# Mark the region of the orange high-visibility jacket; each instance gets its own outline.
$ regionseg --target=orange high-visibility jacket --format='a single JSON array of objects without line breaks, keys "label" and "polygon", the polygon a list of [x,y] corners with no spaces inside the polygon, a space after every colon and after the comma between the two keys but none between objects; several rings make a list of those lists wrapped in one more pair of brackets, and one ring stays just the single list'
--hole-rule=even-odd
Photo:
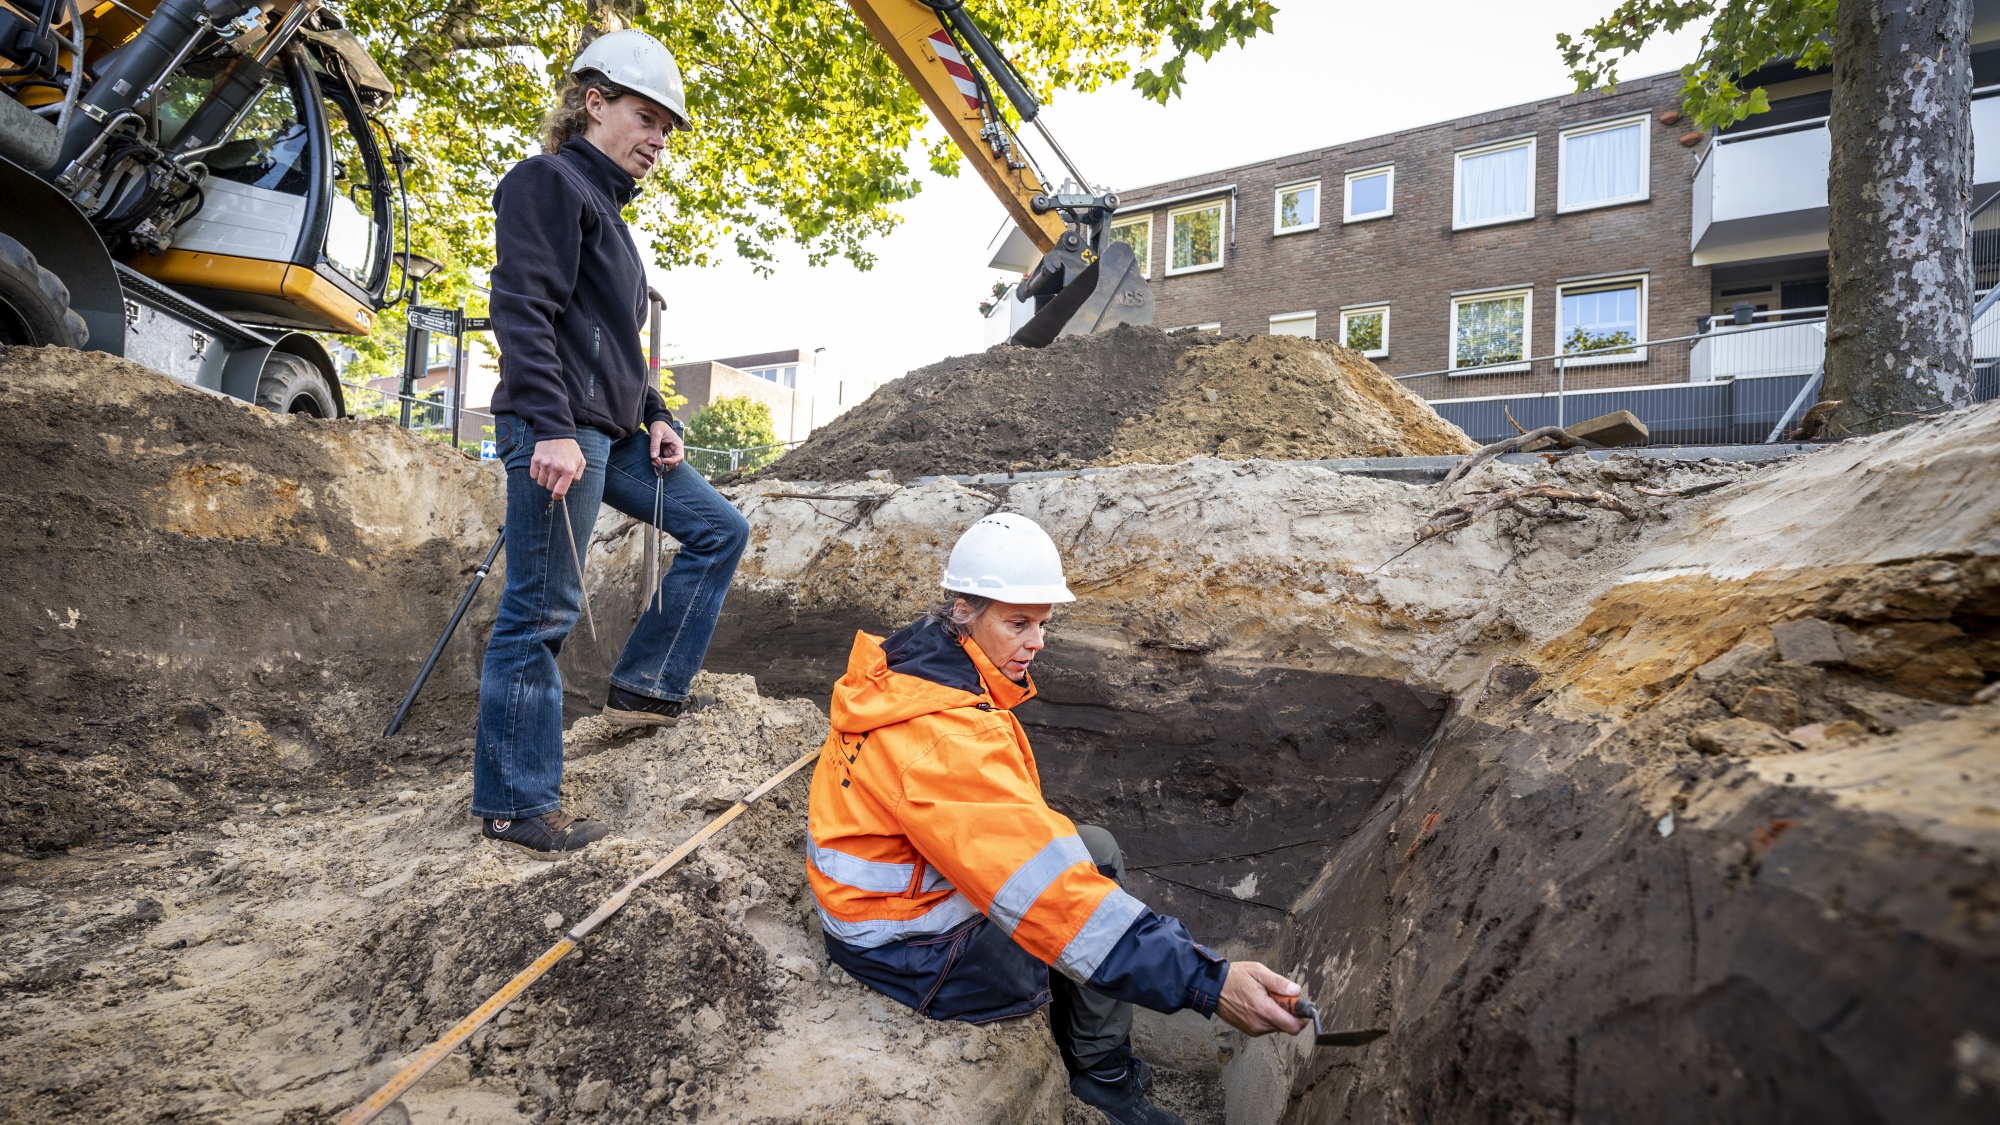
[{"label": "orange high-visibility jacket", "polygon": [[1162,1010],[1192,1007],[1209,1014],[1228,966],[1195,944],[1178,921],[1157,915],[1096,869],[1072,822],[1046,805],[1029,742],[1011,708],[1033,696],[1034,687],[1009,681],[969,639],[954,642],[922,622],[901,634],[928,665],[911,674],[892,669],[881,638],[859,632],[831,701],[832,726],[813,777],[809,809],[809,875],[826,935],[852,949],[869,950],[948,931],[982,914],[1029,954],[1073,979]]}]

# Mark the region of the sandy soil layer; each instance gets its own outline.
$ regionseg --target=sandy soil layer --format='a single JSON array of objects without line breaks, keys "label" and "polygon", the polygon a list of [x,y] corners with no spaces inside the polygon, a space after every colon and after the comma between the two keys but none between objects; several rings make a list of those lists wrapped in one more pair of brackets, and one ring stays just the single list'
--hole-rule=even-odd
[{"label": "sandy soil layer", "polygon": [[1043,350],[1003,346],[921,368],[882,388],[757,475],[762,479],[853,481],[878,468],[904,480],[926,475],[1062,469],[1133,463],[1169,464],[1205,454],[1235,460],[1455,454],[1475,448],[1464,434],[1356,352],[1328,343],[1286,336],[1231,339],[1126,326],[1104,335],[1062,338]]}]

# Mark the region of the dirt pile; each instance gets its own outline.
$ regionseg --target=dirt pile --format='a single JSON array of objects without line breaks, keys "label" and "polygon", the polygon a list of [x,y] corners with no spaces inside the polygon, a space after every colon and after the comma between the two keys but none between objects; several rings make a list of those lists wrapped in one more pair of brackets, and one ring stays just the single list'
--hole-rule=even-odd
[{"label": "dirt pile", "polygon": [[1132,463],[1169,464],[1195,456],[1282,459],[1456,454],[1475,448],[1465,435],[1357,353],[1334,344],[1286,336],[1233,339],[1126,326],[1102,335],[1062,338],[1043,350],[1000,346],[981,353],[947,359],[890,383],[757,475],[788,480],[853,480],[879,468],[905,480],[927,475],[1049,470]]},{"label": "dirt pile", "polygon": [[[0,840],[31,851],[174,830],[197,810],[270,791],[317,790],[365,777],[408,747],[378,745],[378,736],[499,523],[500,479],[478,462],[382,423],[330,422],[277,415],[189,389],[124,361],[54,349],[0,348],[0,445],[11,451],[0,516],[12,531],[0,544],[0,631],[16,641],[0,652]],[[439,670],[414,730],[444,720],[469,734],[462,706],[476,691],[477,647],[460,644]],[[467,628],[483,637],[489,603]]]}]

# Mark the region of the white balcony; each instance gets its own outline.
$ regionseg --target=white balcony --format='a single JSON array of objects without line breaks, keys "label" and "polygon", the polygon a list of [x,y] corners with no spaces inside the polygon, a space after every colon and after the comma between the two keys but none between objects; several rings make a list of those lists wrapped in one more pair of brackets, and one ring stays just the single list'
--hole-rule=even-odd
[{"label": "white balcony", "polygon": [[[1716,137],[1697,169],[1693,190],[1691,239],[1694,265],[1712,265],[1824,252],[1827,247],[1827,184],[1831,146],[1824,118]],[[1975,163],[1974,202],[2000,185],[2000,96],[2000,86],[1976,91],[1972,105]]]}]

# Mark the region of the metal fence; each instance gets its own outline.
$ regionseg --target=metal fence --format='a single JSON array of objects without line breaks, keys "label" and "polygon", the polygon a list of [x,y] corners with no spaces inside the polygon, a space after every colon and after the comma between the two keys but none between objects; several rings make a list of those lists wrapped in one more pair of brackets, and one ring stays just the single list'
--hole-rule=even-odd
[{"label": "metal fence", "polygon": [[[493,439],[493,414],[472,408],[460,408],[454,412],[445,399],[445,387],[424,395],[407,396],[373,387],[341,380],[341,387],[349,394],[349,412],[358,417],[383,416],[402,420],[404,403],[409,405],[409,430],[448,444],[454,443],[465,452],[481,456],[483,443]],[[354,401],[352,394],[369,396],[360,402]]]},{"label": "metal fence", "polygon": [[[455,430],[443,387],[426,395],[409,396],[343,380],[340,384],[345,391],[369,397],[357,404],[350,396],[350,414],[359,417],[381,416],[401,419],[403,402],[410,403],[408,430],[450,444],[456,432],[458,447],[474,456],[486,456],[485,443],[494,440],[493,415],[487,411],[461,407]],[[714,477],[732,470],[762,468],[800,441],[733,449],[716,449],[686,445],[687,461],[706,477]]]},{"label": "metal fence", "polygon": [[1413,392],[1423,395],[1438,413],[1484,444],[1516,434],[1516,427],[1560,426],[1627,409],[1649,427],[1649,445],[1750,443],[1765,441],[1822,366],[1825,340],[1823,309],[1751,314],[1741,320],[1713,317],[1703,333],[1488,365],[1396,376]]},{"label": "metal fence", "polygon": [[713,477],[735,470],[760,468],[774,461],[791,447],[800,444],[804,439],[788,442],[726,450],[687,446],[688,463],[695,466],[706,477]]},{"label": "metal fence", "polygon": [[2000,284],[2000,202],[2000,191],[1996,191],[1985,198],[1970,214],[1970,246],[1974,280],[1974,295],[1976,301]]}]

